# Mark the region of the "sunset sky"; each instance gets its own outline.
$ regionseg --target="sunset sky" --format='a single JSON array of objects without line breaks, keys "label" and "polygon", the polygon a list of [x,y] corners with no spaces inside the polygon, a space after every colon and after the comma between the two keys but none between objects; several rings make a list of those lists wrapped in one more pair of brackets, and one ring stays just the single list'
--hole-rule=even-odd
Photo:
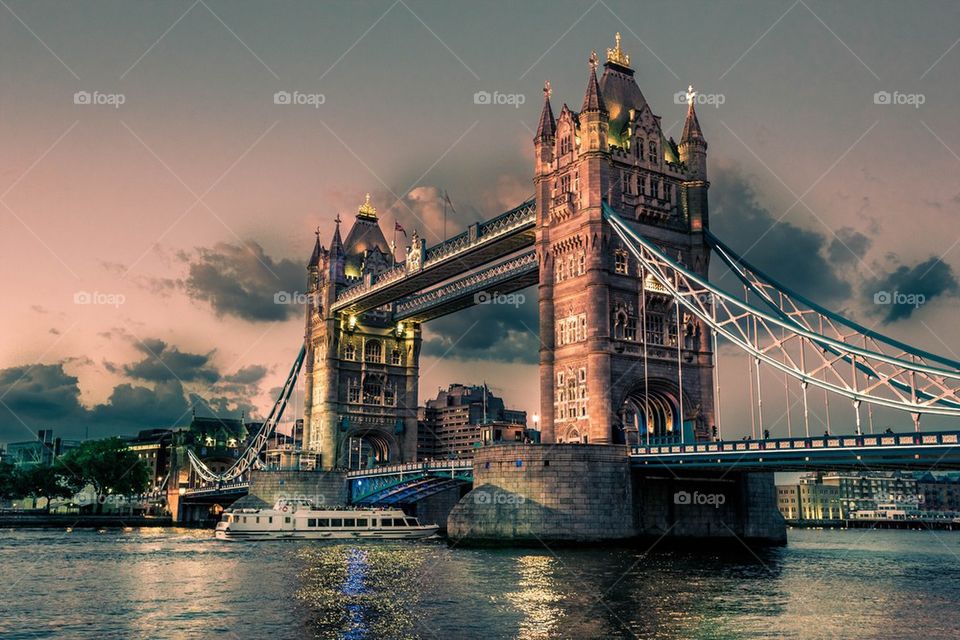
[{"label": "sunset sky", "polygon": [[[328,244],[338,212],[348,224],[368,191],[389,237],[395,220],[435,242],[443,233],[441,194],[446,189],[456,208],[447,233],[509,209],[532,195],[533,138],[545,79],[552,83],[554,108],[581,106],[591,48],[603,53],[619,30],[641,88],[668,133],[677,138],[686,108],[673,98],[690,84],[712,101],[697,108],[708,146],[712,230],[758,265],[807,295],[877,330],[944,356],[960,359],[957,270],[960,266],[960,129],[956,115],[960,97],[960,5],[952,2],[590,2],[256,2],[213,0],[174,2],[59,2],[7,0],[0,2],[0,241],[3,337],[0,341],[0,442],[27,440],[48,426],[64,437],[101,436],[189,422],[190,411],[265,415],[297,352],[303,333],[302,307],[274,304],[276,291],[301,292],[316,227]],[[538,412],[536,293],[528,290],[528,303],[516,311],[484,306],[426,325],[420,401],[452,382],[488,383],[512,407]],[[749,432],[749,411],[735,382],[746,371],[746,361],[725,349],[721,367],[729,376],[723,401],[728,436]],[[873,304],[878,290],[924,295],[921,307]],[[521,95],[519,106],[473,103],[477,90]],[[322,97],[322,104],[274,104],[277,91]],[[774,418],[783,412],[783,387],[769,410]],[[888,91],[894,104],[876,104],[875,93]],[[890,424],[909,426],[909,416],[891,415]]]}]

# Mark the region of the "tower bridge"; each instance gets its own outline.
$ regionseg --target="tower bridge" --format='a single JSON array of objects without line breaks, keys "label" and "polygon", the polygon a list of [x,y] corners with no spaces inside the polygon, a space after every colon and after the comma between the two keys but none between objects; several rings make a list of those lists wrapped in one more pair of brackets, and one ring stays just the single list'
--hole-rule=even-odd
[{"label": "tower bridge", "polygon": [[[771,471],[845,466],[958,467],[957,432],[921,432],[922,415],[960,417],[960,364],[875,333],[786,288],[743,259],[709,231],[707,141],[700,124],[691,87],[680,141],[667,136],[640,87],[618,37],[601,70],[597,53],[591,54],[586,87],[579,111],[564,103],[555,116],[548,82],[534,142],[533,199],[431,247],[415,231],[400,257],[387,241],[368,195],[343,241],[339,218],[328,246],[317,239],[307,269],[309,300],[305,315],[305,341],[282,394],[261,433],[270,437],[302,366],[305,390],[303,459],[327,473],[342,473],[356,502],[406,503],[472,484],[474,496],[500,490],[524,496],[523,507],[465,497],[453,509],[448,522],[453,536],[485,538],[600,538],[669,531],[686,536],[735,534],[758,539],[780,539],[784,524],[776,518]],[[532,284],[537,286],[540,338],[540,413],[543,445],[483,447],[474,463],[464,463],[446,474],[443,465],[415,460],[421,324]],[[724,441],[719,386],[726,379],[715,356],[723,343],[747,355],[749,377],[737,381],[749,390],[753,438],[744,442]],[[803,398],[803,420],[796,433],[765,433],[763,372],[775,372]],[[733,512],[696,513],[688,521],[665,502],[673,486],[689,481],[692,469],[700,482],[737,493]],[[811,435],[809,396],[815,391],[850,404],[856,418],[846,434]],[[254,473],[265,440],[258,435],[248,454],[226,473],[212,473],[195,455],[189,459],[197,475],[209,483],[234,482]],[[872,406],[902,411],[913,421],[913,434],[873,434]],[[734,273],[744,291],[740,296],[718,287],[709,279],[711,259]]]}]

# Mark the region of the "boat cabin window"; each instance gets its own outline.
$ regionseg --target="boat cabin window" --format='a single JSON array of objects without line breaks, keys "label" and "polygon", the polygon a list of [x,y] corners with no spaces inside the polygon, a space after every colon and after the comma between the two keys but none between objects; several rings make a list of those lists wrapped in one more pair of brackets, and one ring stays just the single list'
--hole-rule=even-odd
[{"label": "boat cabin window", "polygon": [[255,519],[255,523],[258,524],[260,523],[260,517],[256,517]]},{"label": "boat cabin window", "polygon": [[355,527],[356,525],[356,520],[352,518],[345,518],[343,526],[346,527]]},{"label": "boat cabin window", "polygon": [[316,527],[317,525],[317,519],[313,518],[311,518],[307,520],[307,526],[310,527]]},{"label": "boat cabin window", "polygon": [[392,519],[388,518],[381,518],[380,521],[380,525],[381,527],[385,527],[392,526]]},{"label": "boat cabin window", "polygon": [[287,516],[284,518],[284,522],[288,524],[289,524],[291,520],[289,516]]},{"label": "boat cabin window", "polygon": [[243,523],[246,523],[247,522],[247,518],[245,515],[243,518]]},{"label": "boat cabin window", "polygon": [[329,527],[330,525],[330,520],[327,518],[322,518],[318,519],[318,526],[321,527]]},{"label": "boat cabin window", "polygon": [[361,527],[367,527],[368,525],[368,520],[364,518],[362,519],[357,519],[356,524],[357,522],[356,526]]},{"label": "boat cabin window", "polygon": [[394,518],[393,521],[393,526],[405,526],[403,518]]},{"label": "boat cabin window", "polygon": [[333,518],[335,519],[331,519],[331,527],[341,527],[343,526],[343,522],[342,518]]},{"label": "boat cabin window", "polygon": [[406,518],[406,525],[409,526],[418,526],[418,524],[415,518]]},{"label": "boat cabin window", "polygon": [[268,523],[272,524],[273,520],[271,515],[268,519]]}]

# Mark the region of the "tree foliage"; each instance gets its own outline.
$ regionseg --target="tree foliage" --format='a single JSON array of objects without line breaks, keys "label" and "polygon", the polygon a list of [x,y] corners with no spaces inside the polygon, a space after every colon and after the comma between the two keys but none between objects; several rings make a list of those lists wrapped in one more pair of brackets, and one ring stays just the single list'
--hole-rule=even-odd
[{"label": "tree foliage", "polygon": [[105,439],[85,442],[79,447],[68,452],[58,462],[58,466],[62,468],[68,483],[74,491],[79,492],[89,485],[93,487],[97,505],[97,513],[101,512],[104,496],[115,495],[132,496],[141,494],[149,487],[150,473],[147,467],[135,452],[131,451],[121,439],[115,437]]}]

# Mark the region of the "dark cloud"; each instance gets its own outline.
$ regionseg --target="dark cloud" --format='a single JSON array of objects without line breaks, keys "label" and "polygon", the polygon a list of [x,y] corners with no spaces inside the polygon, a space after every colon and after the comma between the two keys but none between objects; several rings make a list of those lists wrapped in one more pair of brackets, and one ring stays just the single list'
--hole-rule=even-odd
[{"label": "dark cloud", "polygon": [[199,381],[211,384],[219,380],[220,374],[209,363],[212,352],[208,354],[198,354],[182,352],[176,347],[169,346],[162,340],[149,338],[135,345],[145,356],[142,360],[124,366],[123,370],[129,377],[152,382],[162,382],[174,380],[185,382]]},{"label": "dark cloud", "polygon": [[260,365],[250,365],[240,369],[235,373],[223,377],[223,381],[241,384],[254,384],[260,381],[266,375],[268,371],[267,367]]},{"label": "dark cloud", "polygon": [[540,343],[538,335],[539,317],[536,288],[529,288],[515,295],[523,295],[524,302],[517,306],[506,304],[484,304],[435,320],[427,325],[428,335],[423,342],[422,355],[463,360],[487,360],[505,362],[538,363]]},{"label": "dark cloud", "polygon": [[211,248],[198,248],[195,255],[180,254],[181,258],[189,263],[188,276],[182,286],[191,298],[209,303],[218,317],[230,315],[252,322],[281,321],[300,314],[302,309],[300,305],[275,303],[275,295],[279,292],[304,292],[306,276],[304,262],[285,259],[275,260],[267,255],[259,244],[251,242],[243,246],[220,243]]},{"label": "dark cloud", "polygon": [[188,407],[181,384],[176,381],[158,383],[154,389],[124,383],[115,387],[108,401],[88,409],[81,404],[78,379],[65,371],[63,363],[14,367],[0,370],[0,441],[31,440],[39,429],[54,428],[58,437],[77,438],[88,432],[94,436],[136,432],[140,428],[158,426],[171,426],[189,420]]},{"label": "dark cloud", "polygon": [[133,363],[117,364],[106,361],[101,364],[110,373],[129,377],[141,382],[123,382],[115,386],[105,402],[90,407],[81,404],[79,379],[66,371],[65,367],[87,367],[97,365],[88,357],[67,358],[56,364],[41,364],[0,369],[0,442],[30,440],[39,429],[53,428],[59,437],[78,438],[88,433],[93,437],[133,433],[144,428],[181,426],[189,423],[193,409],[199,415],[245,416],[254,420],[258,415],[257,408],[249,401],[260,393],[258,384],[270,373],[266,366],[254,364],[243,367],[225,377],[210,360],[212,354],[196,354],[185,352],[156,338],[149,338],[133,344],[146,357]]},{"label": "dark cloud", "polygon": [[839,276],[827,259],[830,243],[826,237],[816,232],[800,228],[786,221],[780,221],[758,202],[755,191],[746,178],[737,168],[721,165],[715,170],[710,191],[711,230],[735,250],[742,253],[747,260],[773,277],[802,294],[828,306],[847,301],[851,292],[851,285]]},{"label": "dark cloud", "polygon": [[830,243],[828,250],[830,261],[836,264],[848,264],[860,261],[872,245],[872,239],[848,226],[837,231],[836,235]]},{"label": "dark cloud", "polygon": [[921,306],[938,297],[958,294],[960,287],[951,267],[936,257],[932,257],[925,261],[911,266],[901,265],[892,272],[864,281],[864,298],[872,314],[879,317],[884,324],[908,318]]}]

